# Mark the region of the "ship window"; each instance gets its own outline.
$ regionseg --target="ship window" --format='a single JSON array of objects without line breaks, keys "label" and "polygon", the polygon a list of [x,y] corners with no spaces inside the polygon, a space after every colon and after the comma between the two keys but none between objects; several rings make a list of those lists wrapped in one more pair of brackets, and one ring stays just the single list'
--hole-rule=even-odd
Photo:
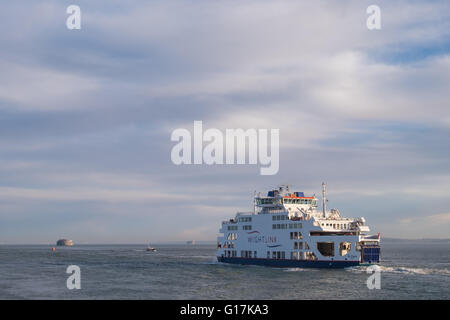
[{"label": "ship window", "polygon": [[343,256],[347,254],[351,249],[351,243],[349,242],[341,242],[340,245],[340,255]]},{"label": "ship window", "polygon": [[257,251],[254,251],[254,258],[257,258]]},{"label": "ship window", "polygon": [[272,253],[272,258],[275,259],[276,259],[276,253],[274,250]]},{"label": "ship window", "polygon": [[267,259],[270,259],[270,251],[267,251]]},{"label": "ship window", "polygon": [[298,244],[298,248],[299,250],[303,249],[303,242],[299,242]]},{"label": "ship window", "polygon": [[296,242],[294,242],[294,249],[298,249],[298,243]]},{"label": "ship window", "polygon": [[281,252],[277,252],[277,259],[280,259],[281,257]]},{"label": "ship window", "polygon": [[285,259],[285,252],[283,252],[285,251],[281,252],[281,258],[284,259]]}]

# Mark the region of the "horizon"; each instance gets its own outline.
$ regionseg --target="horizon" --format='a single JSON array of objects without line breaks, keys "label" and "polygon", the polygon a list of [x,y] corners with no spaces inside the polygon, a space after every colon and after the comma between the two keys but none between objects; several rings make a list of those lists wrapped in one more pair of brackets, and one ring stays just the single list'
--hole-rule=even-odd
[{"label": "horizon", "polygon": [[[184,245],[188,246],[203,245],[215,245],[218,240],[195,240],[196,244],[187,244],[186,242],[191,240],[175,240],[177,241],[155,242],[151,242],[151,244],[156,245]],[[384,238],[382,237],[380,242],[387,241],[440,241],[438,242],[450,241],[450,238],[415,238],[417,239],[409,238],[396,238],[388,237]],[[97,245],[140,245],[144,246],[149,244],[148,242],[136,243],[118,243],[110,242],[90,243],[83,242],[79,243],[74,241],[73,246],[68,247],[72,247],[88,245],[90,246]],[[18,246],[22,245],[39,246],[56,246],[56,241],[52,243],[0,243],[0,246],[5,245]],[[61,247],[66,247],[65,245]]]}]

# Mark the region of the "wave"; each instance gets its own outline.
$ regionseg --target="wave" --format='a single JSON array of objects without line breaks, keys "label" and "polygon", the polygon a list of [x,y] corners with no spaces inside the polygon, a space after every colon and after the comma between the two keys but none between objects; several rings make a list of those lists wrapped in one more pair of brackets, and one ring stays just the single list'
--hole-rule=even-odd
[{"label": "wave", "polygon": [[303,272],[308,271],[306,272],[315,271],[319,271],[319,269],[311,268],[287,268],[285,269],[284,270],[284,271],[289,272]]},{"label": "wave", "polygon": [[[385,266],[378,266],[379,270],[386,273],[406,274],[413,275],[445,275],[450,276],[450,269],[421,268],[417,267],[405,267],[395,266],[391,267]],[[368,266],[357,266],[353,267],[346,268],[347,271],[359,273],[366,273]]]}]

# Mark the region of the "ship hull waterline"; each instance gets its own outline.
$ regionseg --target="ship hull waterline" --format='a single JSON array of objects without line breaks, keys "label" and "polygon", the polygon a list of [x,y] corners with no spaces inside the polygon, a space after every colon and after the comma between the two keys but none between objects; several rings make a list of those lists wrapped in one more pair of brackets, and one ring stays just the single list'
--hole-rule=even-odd
[{"label": "ship hull waterline", "polygon": [[300,260],[278,259],[249,258],[231,257],[217,257],[218,262],[225,263],[244,265],[254,265],[274,267],[287,268],[344,268],[358,266],[362,265],[360,261],[334,261],[312,260]]}]

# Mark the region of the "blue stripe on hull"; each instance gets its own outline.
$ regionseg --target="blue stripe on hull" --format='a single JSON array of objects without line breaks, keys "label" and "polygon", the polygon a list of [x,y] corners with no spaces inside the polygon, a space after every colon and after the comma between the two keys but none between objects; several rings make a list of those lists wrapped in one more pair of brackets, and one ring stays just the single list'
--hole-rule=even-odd
[{"label": "blue stripe on hull", "polygon": [[276,267],[301,268],[342,268],[360,265],[360,261],[316,261],[298,260],[276,259],[268,259],[250,258],[228,257],[217,257],[219,262],[247,265],[258,265]]}]

